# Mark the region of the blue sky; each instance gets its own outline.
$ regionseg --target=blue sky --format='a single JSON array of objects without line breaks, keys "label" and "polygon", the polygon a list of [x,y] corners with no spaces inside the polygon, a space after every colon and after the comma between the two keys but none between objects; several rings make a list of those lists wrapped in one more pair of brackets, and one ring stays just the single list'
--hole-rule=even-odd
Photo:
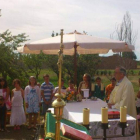
[{"label": "blue sky", "polygon": [[64,29],[64,32],[67,33],[76,30],[80,32],[86,31],[90,35],[101,37],[110,38],[110,34],[112,34],[115,30],[116,25],[120,24],[126,11],[130,13],[133,24],[133,28],[134,32],[138,32],[138,33],[135,45],[135,53],[140,61],[140,34],[139,36],[140,30],[140,1],[138,0],[81,0],[0,0],[0,9],[2,9],[0,20],[0,33],[8,29],[15,35],[21,33],[25,32],[29,37],[31,42],[32,41],[50,37],[53,31],[60,32],[60,29]]}]

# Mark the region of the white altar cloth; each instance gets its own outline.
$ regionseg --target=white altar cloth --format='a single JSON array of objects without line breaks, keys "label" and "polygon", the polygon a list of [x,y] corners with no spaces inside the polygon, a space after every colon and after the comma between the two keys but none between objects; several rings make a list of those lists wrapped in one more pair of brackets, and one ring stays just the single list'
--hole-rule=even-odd
[{"label": "white altar cloth", "polygon": [[[101,121],[101,107],[105,107],[108,105],[105,102],[99,99],[97,101],[93,101],[89,99],[87,100],[83,99],[82,102],[78,102],[66,103],[66,106],[64,107],[63,118],[70,120],[76,123],[82,124],[83,120],[83,108],[89,108],[90,110],[90,126],[92,127],[89,131],[91,136],[94,137],[103,136],[103,131],[100,127]],[[118,135],[122,134],[121,133],[121,128],[118,127],[118,122],[119,124],[120,119],[109,119],[109,123],[111,126],[111,128],[107,129],[107,136]],[[130,125],[125,129],[125,133],[128,134],[130,134],[130,130],[132,132],[136,132],[136,119],[128,115],[127,116],[127,123]],[[108,138],[108,140],[136,140],[136,135],[133,136],[124,138]],[[118,111],[115,109],[110,109],[107,111]]]}]

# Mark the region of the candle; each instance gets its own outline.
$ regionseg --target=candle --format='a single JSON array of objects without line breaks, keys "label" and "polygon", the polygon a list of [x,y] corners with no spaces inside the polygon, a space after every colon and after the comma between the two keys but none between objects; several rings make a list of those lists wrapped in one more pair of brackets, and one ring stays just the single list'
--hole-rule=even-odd
[{"label": "candle", "polygon": [[101,82],[101,91],[104,91],[104,86]]},{"label": "candle", "polygon": [[102,119],[102,123],[108,123],[108,108],[106,107],[102,107],[104,108],[101,108]]},{"label": "candle", "polygon": [[125,106],[122,107],[120,107],[120,122],[126,122],[127,107]]},{"label": "candle", "polygon": [[94,91],[95,90],[95,86],[92,82],[91,87],[91,91]]},{"label": "candle", "polygon": [[88,108],[84,108],[83,111],[83,125],[89,125],[89,121],[90,109]]}]

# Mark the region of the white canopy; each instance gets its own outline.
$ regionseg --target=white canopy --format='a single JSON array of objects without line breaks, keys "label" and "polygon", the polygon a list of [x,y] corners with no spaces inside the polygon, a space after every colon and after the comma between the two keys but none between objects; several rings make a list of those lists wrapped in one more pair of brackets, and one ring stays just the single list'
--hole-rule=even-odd
[{"label": "white canopy", "polygon": [[[80,54],[103,54],[108,53],[109,50],[111,50],[114,52],[128,52],[134,50],[134,46],[130,45],[128,45],[124,42],[122,41],[118,41],[110,39],[100,38],[87,35],[83,34],[80,34],[76,32],[75,32],[71,34],[67,34],[63,35],[64,52],[62,52],[66,55],[73,55],[74,53],[74,47],[75,43],[77,47],[77,52]],[[58,36],[54,37],[48,38],[41,40],[35,41],[29,44],[25,44],[25,46],[23,47],[18,47],[18,52],[22,53],[39,54],[42,49],[42,51],[43,53],[48,54],[57,54],[60,49],[60,44],[61,36]]]}]

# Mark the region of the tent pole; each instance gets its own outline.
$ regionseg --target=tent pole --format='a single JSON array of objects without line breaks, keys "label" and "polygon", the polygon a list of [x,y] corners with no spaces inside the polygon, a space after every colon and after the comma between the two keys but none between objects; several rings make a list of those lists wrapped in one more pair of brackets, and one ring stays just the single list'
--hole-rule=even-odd
[{"label": "tent pole", "polygon": [[77,86],[77,46],[75,42],[74,47],[74,85]]}]

